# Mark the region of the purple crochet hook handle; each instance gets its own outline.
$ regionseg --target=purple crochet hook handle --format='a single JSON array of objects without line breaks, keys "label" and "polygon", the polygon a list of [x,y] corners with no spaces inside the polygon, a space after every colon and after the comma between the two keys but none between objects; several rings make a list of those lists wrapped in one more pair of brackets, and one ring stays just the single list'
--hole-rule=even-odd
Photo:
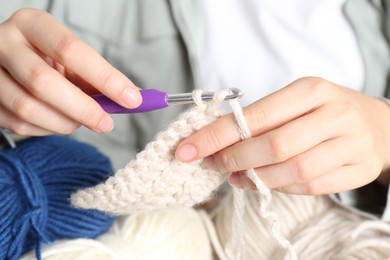
[{"label": "purple crochet hook handle", "polygon": [[112,114],[131,113],[135,113],[146,112],[160,109],[165,108],[169,106],[168,99],[168,94],[155,89],[148,89],[144,90],[140,90],[141,95],[143,101],[139,107],[133,109],[129,109],[121,106],[111,100],[107,97],[102,94],[94,95],[91,97],[100,104],[105,111]]}]

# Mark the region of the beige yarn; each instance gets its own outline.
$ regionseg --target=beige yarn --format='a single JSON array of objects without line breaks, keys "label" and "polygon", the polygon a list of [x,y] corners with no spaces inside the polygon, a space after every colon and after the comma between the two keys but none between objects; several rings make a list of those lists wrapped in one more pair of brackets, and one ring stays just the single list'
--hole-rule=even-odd
[{"label": "beige yarn", "polygon": [[[371,260],[390,259],[390,224],[377,220],[373,220],[357,214],[336,204],[327,196],[313,196],[289,195],[276,192],[272,192],[274,209],[283,220],[281,227],[282,232],[293,245],[300,259],[326,260],[331,259],[339,260],[352,259]],[[253,191],[245,191],[245,198],[246,205],[243,220],[247,227],[244,234],[244,248],[245,259],[251,260],[260,259],[269,259],[278,260],[291,258],[287,251],[282,249],[276,244],[268,223],[261,216],[256,208],[259,203],[259,198],[257,193]],[[212,243],[219,260],[229,259],[221,248],[225,247],[231,237],[231,220],[234,213],[230,205],[234,195],[229,193],[221,199],[215,208],[209,214],[212,224],[207,225]]]},{"label": "beige yarn", "polygon": [[183,206],[190,207],[208,200],[215,190],[225,181],[228,174],[204,168],[201,160],[190,163],[183,163],[175,158],[174,151],[180,140],[188,136],[196,130],[216,119],[222,112],[218,106],[228,93],[224,91],[217,94],[213,101],[205,104],[200,101],[201,92],[197,90],[194,94],[199,104],[187,112],[180,115],[178,119],[170,124],[165,131],[160,132],[153,141],[148,144],[143,151],[137,154],[136,158],[128,163],[124,168],[119,170],[103,184],[98,185],[94,187],[79,191],[71,196],[71,203],[78,207],[102,210],[117,215],[129,214],[137,211],[152,210],[169,207],[176,207]]},{"label": "beige yarn", "polygon": [[[270,190],[256,174],[253,168],[245,170],[246,176],[254,183],[257,189],[259,202],[255,208],[257,208],[261,217],[267,220],[271,225],[272,234],[278,244],[289,252],[290,260],[297,260],[297,254],[295,249],[290,242],[281,232],[281,224],[279,216],[271,207],[272,195]],[[245,207],[246,202],[245,197],[245,191],[234,188],[233,190],[234,212],[232,219],[233,224],[230,239],[225,248],[228,259],[246,259],[243,242],[244,240],[244,235],[246,226],[244,221]],[[230,104],[233,110],[241,137],[242,140],[251,138],[251,134],[246,120],[241,107],[237,100],[231,100]]]},{"label": "beige yarn", "polygon": [[[193,132],[210,122],[210,116],[216,117],[221,114],[219,106],[229,92],[224,90],[216,94],[212,102],[206,104],[201,101],[201,90],[197,90],[192,94],[198,106],[183,114],[164,131],[159,133],[154,141],[148,144],[143,152],[138,154],[135,160],[129,162],[125,168],[120,170],[103,184],[80,191],[72,195],[71,202],[78,207],[91,208],[117,214],[127,214],[138,211],[151,210],[169,207],[192,206],[206,201],[226,178],[228,174],[210,170],[203,167],[200,160],[191,164],[179,162],[174,155],[175,148],[179,141]],[[272,233],[278,244],[289,251],[292,260],[296,260],[296,253],[290,242],[280,233],[280,225],[278,215],[269,209],[271,201],[270,191],[250,168],[246,174],[255,184],[259,191],[260,202],[258,206],[261,216],[269,220],[272,227]],[[244,190],[234,189],[234,203],[233,228],[231,239],[226,246],[226,251],[228,259],[244,259],[246,255],[242,254],[245,223],[242,221],[245,207]],[[234,112],[242,139],[250,138],[250,133],[240,105],[237,100],[231,100],[230,104]]]},{"label": "beige yarn", "polygon": [[[295,259],[297,253],[300,259],[390,259],[390,226],[380,221],[369,220],[338,206],[326,196],[297,196],[271,192],[250,168],[246,174],[256,185],[259,191],[244,191],[235,189],[222,198],[216,208],[211,211],[209,215],[199,212],[208,233],[218,259]],[[162,132],[132,161],[123,169],[119,171],[104,184],[77,192],[72,197],[72,204],[81,207],[98,209],[120,215],[140,211],[171,207],[191,206],[207,201],[225,180],[228,174],[213,171],[203,168],[201,160],[190,164],[184,164],[176,160],[173,153],[179,141],[201,127],[209,123],[222,113],[217,107],[226,93],[221,93],[213,103],[205,105],[198,101],[198,106],[183,114]],[[240,116],[235,114],[243,139],[250,135]],[[283,224],[279,224],[279,216]],[[149,243],[146,238],[143,243]],[[283,249],[279,245],[288,249]]]}]

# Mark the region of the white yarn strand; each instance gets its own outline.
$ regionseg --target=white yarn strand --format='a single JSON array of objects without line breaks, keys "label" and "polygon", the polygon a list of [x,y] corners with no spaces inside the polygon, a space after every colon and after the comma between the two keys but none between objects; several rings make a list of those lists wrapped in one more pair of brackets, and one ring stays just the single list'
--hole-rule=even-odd
[{"label": "white yarn strand", "polygon": [[[272,201],[272,195],[270,191],[259,177],[255,173],[254,169],[248,169],[245,173],[248,178],[254,183],[259,193],[260,207],[260,215],[271,222],[273,235],[279,245],[288,250],[290,255],[290,260],[297,260],[297,254],[295,250],[291,244],[282,234],[280,230],[280,222],[279,217],[276,213],[271,211],[269,208]],[[234,99],[229,102],[234,114],[239,128],[240,134],[242,139],[247,139],[251,137],[251,133],[242,109],[237,99]],[[244,211],[245,205],[241,205],[241,203],[245,203],[244,197],[244,193],[240,194],[235,194],[238,192],[234,188],[234,199],[240,200],[235,204],[235,211],[240,210],[237,217],[235,213],[234,221],[238,221],[235,218],[241,217]],[[232,233],[232,238],[236,242],[235,236],[239,236],[241,238],[244,234],[235,234],[234,230],[238,229],[233,226]],[[228,242],[229,250],[231,246]],[[234,226],[236,224],[233,222]]]},{"label": "white yarn strand", "polygon": [[245,211],[245,195],[244,190],[235,188],[233,188],[233,208],[232,225],[232,229],[231,233],[230,238],[225,248],[226,256],[230,259],[245,259],[243,247],[244,245],[244,241],[245,225],[243,216]]},{"label": "white yarn strand", "polygon": [[218,236],[217,231],[214,224],[211,219],[210,214],[200,209],[199,214],[203,222],[205,229],[207,232],[210,240],[210,244],[212,245],[215,252],[218,257],[219,260],[228,260],[227,256],[226,255],[222,243],[221,245],[221,241]]},{"label": "white yarn strand", "polygon": [[[191,164],[182,164],[176,161],[173,155],[177,145],[182,139],[222,114],[218,107],[224,96],[218,93],[211,102],[203,102],[201,98],[202,91],[198,90],[193,93],[197,106],[181,115],[163,131],[128,166],[119,173],[118,179],[112,179],[85,193],[81,192],[73,198],[80,206],[91,207],[97,206],[101,209],[116,214],[133,213],[129,216],[118,218],[110,230],[93,240],[89,239],[60,240],[51,245],[45,245],[42,250],[42,256],[44,260],[102,259],[106,260],[129,259],[199,259],[212,260],[214,253],[220,260],[239,259],[268,259],[283,260],[289,258],[296,259],[296,251],[302,259],[390,259],[390,224],[377,220],[369,219],[339,206],[327,196],[302,196],[271,192],[251,168],[245,173],[257,187],[257,191],[247,191],[235,189],[216,199],[217,203],[209,208],[210,213],[190,207],[207,201],[218,187],[225,181],[228,174],[209,170],[203,167],[201,161]],[[249,129],[237,99],[231,102],[242,140],[250,137]],[[20,258],[24,260],[35,259],[35,253],[32,251]],[[280,226],[279,216],[287,216]],[[288,241],[282,234],[288,234]],[[274,212],[269,209],[271,202]],[[244,230],[244,225],[251,227]],[[271,233],[269,228],[271,222]]]}]

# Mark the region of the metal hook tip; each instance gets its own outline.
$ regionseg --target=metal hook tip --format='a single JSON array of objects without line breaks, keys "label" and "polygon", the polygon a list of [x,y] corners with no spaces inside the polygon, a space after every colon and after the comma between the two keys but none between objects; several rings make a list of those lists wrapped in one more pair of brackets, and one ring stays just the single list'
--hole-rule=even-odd
[{"label": "metal hook tip", "polygon": [[226,99],[232,99],[237,98],[239,99],[243,97],[244,93],[238,88],[230,88],[229,91],[233,93],[232,94],[227,96]]}]

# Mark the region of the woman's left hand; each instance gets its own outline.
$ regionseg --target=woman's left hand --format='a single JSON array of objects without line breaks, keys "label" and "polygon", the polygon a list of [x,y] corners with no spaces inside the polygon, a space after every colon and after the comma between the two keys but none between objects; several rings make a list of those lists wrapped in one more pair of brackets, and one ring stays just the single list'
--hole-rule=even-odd
[{"label": "woman's left hand", "polygon": [[238,188],[255,188],[242,171],[252,167],[269,188],[292,194],[309,194],[313,195],[333,193],[357,188],[376,180],[387,186],[390,177],[383,173],[390,165],[390,106],[384,101],[332,83],[319,78],[301,78],[276,92],[257,101],[243,109],[252,137],[241,141],[234,116],[230,114],[222,117],[191,135],[180,143],[175,155],[180,161],[188,162],[207,157],[204,164],[210,168],[233,172],[228,181]]}]

